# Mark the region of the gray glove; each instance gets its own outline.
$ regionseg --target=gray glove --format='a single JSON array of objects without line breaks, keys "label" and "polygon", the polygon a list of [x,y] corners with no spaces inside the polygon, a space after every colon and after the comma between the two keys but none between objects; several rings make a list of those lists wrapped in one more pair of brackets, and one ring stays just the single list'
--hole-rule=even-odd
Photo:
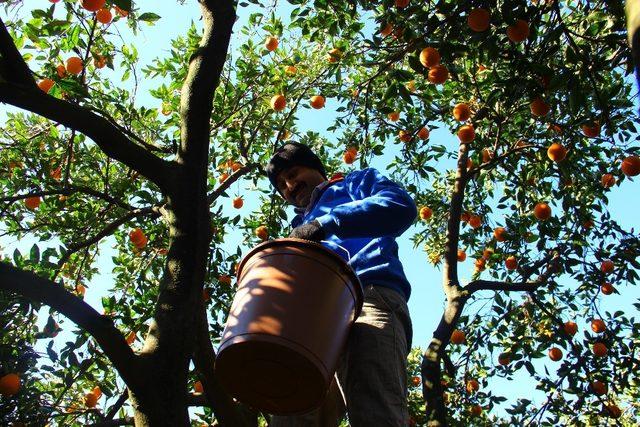
[{"label": "gray glove", "polygon": [[305,224],[299,226],[293,229],[289,236],[289,237],[296,238],[318,242],[324,239],[326,236],[321,224],[316,220],[313,220],[312,222]]}]

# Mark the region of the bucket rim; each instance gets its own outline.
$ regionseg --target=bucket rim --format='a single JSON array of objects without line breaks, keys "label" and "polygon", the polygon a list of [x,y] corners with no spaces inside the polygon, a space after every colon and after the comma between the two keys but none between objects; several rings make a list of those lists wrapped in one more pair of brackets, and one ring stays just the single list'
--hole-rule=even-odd
[{"label": "bucket rim", "polygon": [[322,253],[335,261],[346,270],[347,275],[351,278],[356,295],[356,308],[354,320],[359,316],[364,302],[364,292],[361,282],[353,269],[344,259],[334,252],[321,244],[313,241],[303,239],[287,237],[270,240],[261,243],[253,247],[242,259],[238,265],[237,276],[239,281],[244,267],[248,260],[257,253],[274,246],[293,246],[305,250],[314,250]]}]

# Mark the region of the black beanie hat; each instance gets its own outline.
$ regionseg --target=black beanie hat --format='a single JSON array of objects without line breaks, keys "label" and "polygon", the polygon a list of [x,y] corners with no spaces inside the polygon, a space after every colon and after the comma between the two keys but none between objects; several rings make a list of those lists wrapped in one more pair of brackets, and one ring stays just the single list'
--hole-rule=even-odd
[{"label": "black beanie hat", "polygon": [[278,148],[266,167],[266,172],[271,183],[277,190],[276,179],[279,173],[284,170],[294,166],[306,166],[319,171],[326,180],[327,178],[326,171],[319,157],[306,145],[294,142],[292,143],[287,143]]}]

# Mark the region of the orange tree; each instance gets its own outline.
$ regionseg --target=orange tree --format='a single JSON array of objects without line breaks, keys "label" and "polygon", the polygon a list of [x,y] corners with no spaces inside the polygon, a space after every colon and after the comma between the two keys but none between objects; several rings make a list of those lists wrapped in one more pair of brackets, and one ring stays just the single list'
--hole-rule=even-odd
[{"label": "orange tree", "polygon": [[[137,48],[122,36],[124,29],[135,34],[161,17],[128,0],[44,1],[26,14],[20,1],[8,0],[0,26],[0,101],[28,112],[9,112],[2,128],[0,186],[3,235],[36,240],[29,253],[16,252],[0,264],[3,332],[0,375],[20,374],[19,390],[8,390],[1,403],[3,421],[159,425],[189,425],[189,405],[205,406],[203,422],[214,417],[220,425],[253,425],[266,420],[233,401],[218,384],[213,369],[216,343],[233,294],[233,276],[243,248],[230,248],[227,235],[241,229],[245,247],[286,234],[287,211],[269,189],[261,169],[275,146],[292,137],[315,147],[332,174],[379,163],[411,192],[422,211],[414,241],[443,272],[444,312],[430,344],[410,355],[410,406],[413,424],[507,425],[546,422],[573,424],[630,422],[638,413],[637,349],[639,324],[625,311],[601,312],[600,300],[636,284],[639,238],[608,215],[606,194],[640,172],[629,74],[632,66],[621,2],[429,1],[342,2],[293,0],[275,10],[261,2],[200,1],[201,22],[173,41],[167,55],[141,65]],[[536,407],[522,395],[499,417],[491,409],[508,399],[491,388],[491,379],[513,377],[525,371],[548,400]],[[102,296],[102,314],[82,300],[98,270],[97,260],[108,244],[115,248],[112,288]],[[334,139],[308,130],[300,115],[323,107],[335,104],[335,122],[326,124]],[[245,201],[232,184],[243,182],[259,204],[250,215],[229,214]],[[456,264],[467,257],[475,259],[476,270],[468,284],[460,280]],[[142,107],[136,98],[142,78],[159,108]],[[79,327],[58,352],[51,344],[61,329],[71,330],[69,320]],[[228,48],[238,8],[246,12],[246,26],[236,30],[233,48]],[[38,331],[34,323],[43,306],[50,307],[46,326]],[[50,340],[39,364],[32,349],[39,339]],[[453,136],[430,136],[438,127],[450,131]],[[548,357],[558,367],[549,371],[541,360]]]}]

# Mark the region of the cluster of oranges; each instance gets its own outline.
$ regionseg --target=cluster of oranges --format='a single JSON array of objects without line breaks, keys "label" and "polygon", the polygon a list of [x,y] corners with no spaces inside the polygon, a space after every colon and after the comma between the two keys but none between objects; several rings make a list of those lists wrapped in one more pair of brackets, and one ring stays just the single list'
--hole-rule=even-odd
[{"label": "cluster of oranges", "polygon": [[435,47],[427,47],[422,49],[419,55],[419,60],[422,65],[429,70],[427,74],[427,80],[431,83],[436,85],[445,83],[449,77],[449,71],[445,66],[441,64],[441,59],[440,52]]},{"label": "cluster of oranges", "polygon": [[[489,11],[483,8],[472,9],[467,17],[467,24],[472,31],[480,33],[489,29],[490,25],[491,16]],[[517,19],[513,24],[508,26],[506,30],[506,33],[509,40],[514,43],[520,43],[524,41],[529,37],[530,33],[529,23],[522,19]]]}]

